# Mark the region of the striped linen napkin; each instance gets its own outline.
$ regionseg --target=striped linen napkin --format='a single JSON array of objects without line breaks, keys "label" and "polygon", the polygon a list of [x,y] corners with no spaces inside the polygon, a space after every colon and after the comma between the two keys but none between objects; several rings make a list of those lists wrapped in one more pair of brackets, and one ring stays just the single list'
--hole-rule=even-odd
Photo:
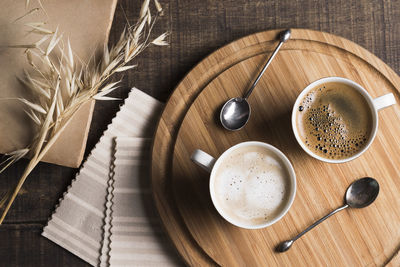
[{"label": "striped linen napkin", "polygon": [[177,255],[171,250],[170,241],[163,234],[163,230],[156,211],[152,198],[151,186],[149,177],[150,161],[151,139],[147,138],[117,137],[115,143],[113,186],[111,206],[111,216],[109,261],[111,266],[176,266],[179,261],[170,255]]},{"label": "striped linen napkin", "polygon": [[[127,207],[131,204],[128,217],[130,221],[135,220],[140,221],[137,229],[143,229],[147,227],[148,232],[140,230],[134,235],[130,230],[123,234],[125,230],[134,228],[119,228],[119,219],[115,222],[115,237],[113,237],[111,229],[112,221],[112,206],[117,216],[121,212],[118,194],[115,199],[117,202],[112,203],[113,182],[120,184],[121,180],[139,179],[145,182],[150,179],[148,174],[137,176],[124,176],[124,172],[118,164],[117,176],[112,167],[115,163],[119,164],[119,159],[114,162],[115,137],[127,136],[147,138],[152,137],[155,129],[157,119],[161,113],[162,107],[161,103],[148,95],[134,88],[130,93],[124,104],[91,153],[56,208],[47,225],[44,229],[42,235],[73,253],[93,266],[107,266],[115,258],[117,264],[122,257],[131,260],[127,266],[173,265],[177,265],[176,254],[170,253],[173,248],[166,249],[162,243],[155,245],[153,239],[141,238],[152,230],[156,229],[154,234],[164,240],[163,232],[157,232],[157,225],[155,229],[150,222],[155,218],[151,214],[155,211],[154,207],[147,206],[141,207],[143,202],[136,202],[138,198],[133,198],[129,203],[125,203]],[[139,148],[149,147],[146,140],[143,145],[138,145],[143,139],[138,139],[134,144]],[[151,195],[144,193],[142,199],[151,202]],[[117,252],[114,257],[110,250],[114,246]],[[121,243],[118,238],[124,235],[125,241]],[[144,212],[149,212],[149,218],[143,216]],[[138,206],[142,209],[138,215],[134,213],[139,210]],[[142,258],[148,256],[150,260],[146,261]],[[140,250],[141,257],[136,257],[131,255],[138,255]],[[114,191],[117,194],[123,188]],[[160,246],[156,251],[153,246]],[[142,188],[133,189],[139,192]],[[161,260],[156,262],[152,257]],[[115,240],[115,244],[110,243],[111,240]],[[137,153],[137,159],[142,158]],[[123,244],[128,244],[122,250]],[[125,215],[116,217],[124,218]],[[138,168],[135,164],[132,168]],[[144,188],[144,192],[148,189]]]}]

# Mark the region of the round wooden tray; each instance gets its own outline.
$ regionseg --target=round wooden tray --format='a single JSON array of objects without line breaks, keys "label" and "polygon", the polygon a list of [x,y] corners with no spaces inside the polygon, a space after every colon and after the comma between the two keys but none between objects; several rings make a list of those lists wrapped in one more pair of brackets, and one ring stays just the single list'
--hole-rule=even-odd
[{"label": "round wooden tray", "polygon": [[[290,127],[290,112],[296,96],[309,83],[322,77],[337,76],[349,78],[363,85],[373,97],[394,91],[398,100],[399,77],[386,65],[369,52],[348,40],[324,33],[306,30],[293,30],[291,40],[285,44],[263,77],[250,99],[253,113],[248,125],[241,131],[229,132],[220,127],[217,115],[222,104],[230,97],[242,95],[276,44],[276,31],[263,32],[243,38],[213,53],[190,72],[176,89],[167,104],[156,133],[153,150],[152,179],[156,204],[167,230],[180,253],[190,265],[215,264],[227,266],[244,265],[296,265],[300,264],[329,265],[358,265],[381,264],[391,255],[400,241],[400,218],[399,209],[400,179],[396,175],[400,170],[400,141],[396,136],[400,129],[400,109],[397,105],[380,112],[380,123],[377,137],[370,149],[360,158],[345,164],[330,164],[319,162],[306,155],[296,143]],[[216,156],[232,145],[247,140],[257,140],[267,142],[279,148],[289,157],[296,171],[298,184],[297,196],[290,211],[282,220],[270,227],[260,230],[244,230],[231,225],[223,220],[213,208],[209,197],[207,174],[190,162],[189,157],[195,148],[200,148]],[[298,241],[291,250],[283,254],[274,253],[273,248],[281,241],[289,238],[332,209],[342,204],[345,190],[352,181],[363,176],[373,176],[381,183],[381,194],[373,205],[363,210],[348,210],[336,215]]]}]

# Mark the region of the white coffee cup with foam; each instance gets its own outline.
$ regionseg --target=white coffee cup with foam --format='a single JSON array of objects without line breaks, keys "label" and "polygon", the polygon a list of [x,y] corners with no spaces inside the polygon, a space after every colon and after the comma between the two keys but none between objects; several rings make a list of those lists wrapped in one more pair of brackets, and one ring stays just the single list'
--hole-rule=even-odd
[{"label": "white coffee cup with foam", "polygon": [[216,159],[205,152],[198,149],[194,151],[191,157],[192,161],[210,173],[209,186],[212,201],[216,209],[223,218],[234,225],[248,229],[257,229],[269,226],[280,220],[289,210],[294,200],[296,192],[296,179],[294,169],[287,157],[279,150],[273,146],[262,142],[250,141],[237,144],[224,152],[221,156]]}]

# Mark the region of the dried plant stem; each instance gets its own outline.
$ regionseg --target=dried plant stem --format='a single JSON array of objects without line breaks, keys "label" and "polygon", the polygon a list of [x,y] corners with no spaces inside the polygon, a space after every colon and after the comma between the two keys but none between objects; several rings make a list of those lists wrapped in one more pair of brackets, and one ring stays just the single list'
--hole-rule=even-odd
[{"label": "dried plant stem", "polygon": [[69,117],[65,122],[59,129],[56,133],[43,148],[43,149],[32,158],[29,163],[25,169],[12,194],[8,199],[8,201],[0,218],[0,225],[1,225],[14,201],[24,183],[26,179],[39,162],[41,161],[51,147],[57,140],[58,138],[69,123],[72,120],[73,116]]},{"label": "dried plant stem", "polygon": [[30,173],[34,168],[37,165],[38,161],[32,159],[29,163],[24,172],[18,183],[15,188],[12,195],[8,199],[7,204],[1,216],[0,221],[0,223],[1,225],[6,216],[11,206],[20,190],[26,179]]}]

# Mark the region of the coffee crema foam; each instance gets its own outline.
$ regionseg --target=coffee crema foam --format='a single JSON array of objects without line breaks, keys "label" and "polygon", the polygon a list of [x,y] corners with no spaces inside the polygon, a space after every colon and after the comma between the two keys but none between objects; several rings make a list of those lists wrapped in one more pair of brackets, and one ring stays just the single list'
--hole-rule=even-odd
[{"label": "coffee crema foam", "polygon": [[335,159],[343,159],[348,158],[356,154],[363,149],[368,142],[372,131],[372,123],[373,119],[369,105],[363,95],[351,86],[342,83],[330,82],[321,85],[313,89],[303,98],[298,107],[297,117],[296,121],[299,134],[302,141],[312,152],[324,158]]},{"label": "coffee crema foam", "polygon": [[216,200],[219,205],[227,216],[242,224],[249,225],[257,225],[268,222],[277,216],[286,207],[291,190],[288,170],[280,158],[272,152],[265,148],[257,146],[246,146],[237,148],[224,158],[216,171],[216,175],[214,184]]}]

